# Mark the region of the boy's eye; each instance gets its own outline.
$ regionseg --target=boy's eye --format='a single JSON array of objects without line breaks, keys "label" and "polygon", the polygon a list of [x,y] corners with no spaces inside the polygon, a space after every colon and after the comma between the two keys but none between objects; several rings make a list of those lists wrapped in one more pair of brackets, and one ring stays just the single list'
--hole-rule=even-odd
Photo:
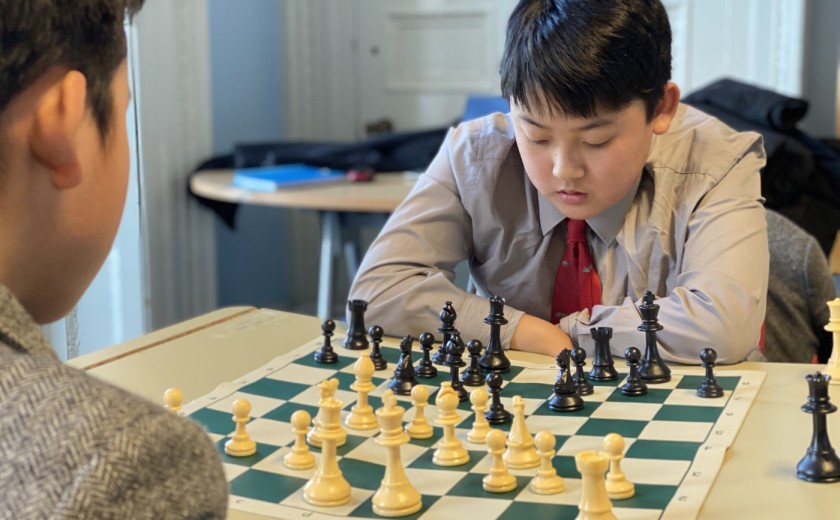
[{"label": "boy's eye", "polygon": [[541,139],[537,139],[528,137],[529,142],[536,145],[542,145],[546,144],[549,140]]},{"label": "boy's eye", "polygon": [[587,146],[591,148],[597,149],[602,148],[606,146],[610,143],[611,139],[607,139],[607,140],[601,142],[595,143],[583,143]]}]

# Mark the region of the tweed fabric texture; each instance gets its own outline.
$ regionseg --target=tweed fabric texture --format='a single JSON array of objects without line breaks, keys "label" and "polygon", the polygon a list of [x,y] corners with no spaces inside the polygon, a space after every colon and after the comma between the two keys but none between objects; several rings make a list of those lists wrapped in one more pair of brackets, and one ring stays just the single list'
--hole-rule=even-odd
[{"label": "tweed fabric texture", "polygon": [[228,488],[218,453],[209,438],[197,424],[167,412],[161,407],[61,363],[43,336],[39,327],[7,288],[0,286],[0,519],[112,519],[225,518]]}]

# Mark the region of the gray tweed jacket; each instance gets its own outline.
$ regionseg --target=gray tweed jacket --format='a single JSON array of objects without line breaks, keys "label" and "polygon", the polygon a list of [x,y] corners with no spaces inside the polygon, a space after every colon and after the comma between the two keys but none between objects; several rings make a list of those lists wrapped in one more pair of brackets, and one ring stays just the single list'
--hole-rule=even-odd
[{"label": "gray tweed jacket", "polygon": [[197,424],[167,412],[163,408],[62,364],[46,341],[37,325],[9,290],[0,285],[0,519],[112,519],[225,518],[228,488],[218,452],[209,438]]}]

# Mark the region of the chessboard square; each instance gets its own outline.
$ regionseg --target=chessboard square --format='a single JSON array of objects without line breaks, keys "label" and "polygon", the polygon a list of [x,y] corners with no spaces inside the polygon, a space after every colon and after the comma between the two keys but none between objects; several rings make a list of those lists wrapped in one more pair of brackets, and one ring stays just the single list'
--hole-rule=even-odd
[{"label": "chessboard square", "polygon": [[339,462],[339,466],[344,477],[352,487],[364,489],[375,490],[379,487],[384,476],[385,470],[384,462],[380,464],[352,458],[343,457]]},{"label": "chessboard square", "polygon": [[[685,375],[677,386],[678,389],[688,389],[695,391],[702,383],[704,379],[704,375]],[[732,391],[736,389],[740,380],[740,376],[722,376],[718,377],[716,374],[715,378],[718,384],[725,390]]]},{"label": "chessboard square", "polygon": [[[304,517],[314,516],[318,518],[343,518],[347,517],[356,509],[367,500],[371,498],[374,492],[370,490],[358,488],[351,488],[351,497],[349,502],[343,505],[327,507],[319,506],[315,506],[305,501],[303,497],[303,485],[300,489],[287,496],[280,504],[284,506],[300,509],[302,514],[297,518]],[[312,515],[312,512],[321,513],[321,515]]]},{"label": "chessboard square", "polygon": [[249,416],[250,418],[261,417],[280,406],[286,401],[279,399],[257,395],[249,394],[241,391],[237,391],[207,406],[207,408],[228,413],[234,428],[235,424],[232,420],[232,410],[233,404],[236,400],[243,399],[247,400],[251,406]]},{"label": "chessboard square", "polygon": [[223,468],[225,475],[226,479],[228,482],[232,480],[242,474],[250,470],[249,467],[233,464],[223,464]]},{"label": "chessboard square", "polygon": [[470,518],[473,519],[490,519],[499,517],[511,503],[509,501],[490,498],[474,498],[470,500],[465,500],[461,497],[457,496],[444,496],[439,498],[436,502],[429,507],[425,515],[423,515],[422,520],[437,520],[446,519],[457,520]]},{"label": "chessboard square", "polygon": [[534,400],[538,400],[541,402],[551,397],[553,393],[553,388],[549,385],[534,383],[518,383],[510,383],[505,390],[508,396],[512,396],[516,395]]},{"label": "chessboard square", "polygon": [[713,423],[717,421],[723,409],[719,407],[702,406],[663,405],[654,417],[654,420],[671,421],[698,422],[704,422]]},{"label": "chessboard square", "polygon": [[723,408],[725,407],[731,395],[731,391],[725,390],[721,398],[708,399],[700,398],[696,393],[696,389],[675,389],[664,403],[667,405],[678,405],[703,407],[703,406]]},{"label": "chessboard square", "polygon": [[[369,438],[355,448],[344,455],[345,459],[350,458],[379,464],[384,467],[387,461],[387,457],[388,449],[378,444],[375,438]],[[417,458],[421,456],[428,451],[428,448],[407,443],[407,444],[400,446],[400,458],[404,466],[409,464]]]},{"label": "chessboard square", "polygon": [[651,440],[674,440],[703,443],[706,440],[713,425],[712,423],[677,421],[667,420],[663,421],[657,420],[648,423],[640,434],[636,436],[640,439]]},{"label": "chessboard square", "polygon": [[[579,511],[577,505],[548,504],[527,502],[513,502],[498,518],[498,520],[573,520],[578,517]],[[546,495],[553,497],[555,495]]]},{"label": "chessboard square", "polygon": [[251,469],[230,481],[230,495],[249,498],[276,504],[291,494],[296,492],[306,484],[306,480],[288,476]]},{"label": "chessboard square", "polygon": [[309,387],[309,384],[296,383],[283,381],[264,377],[239,389],[240,392],[268,397],[277,399],[288,400]]},{"label": "chessboard square", "polygon": [[597,410],[592,413],[592,418],[603,419],[616,419],[640,421],[647,421],[652,419],[661,408],[661,404],[641,402],[637,401],[630,404],[624,402],[614,401],[611,399],[601,405]]},{"label": "chessboard square", "polygon": [[671,389],[655,388],[650,385],[648,385],[648,389],[647,393],[639,396],[625,396],[620,390],[616,389],[607,400],[610,402],[630,403],[637,404],[635,403],[659,404],[663,403],[668,397],[672,391]]},{"label": "chessboard square", "polygon": [[[565,479],[581,479],[581,475],[577,469],[574,455],[556,455],[552,460],[552,465],[555,469],[558,475]],[[567,488],[568,486],[568,480],[567,482]]]},{"label": "chessboard square", "polygon": [[635,495],[627,499],[617,500],[613,500],[613,507],[664,510],[672,499],[677,489],[677,485],[662,485],[642,484],[635,481]]},{"label": "chessboard square", "polygon": [[534,435],[540,431],[549,431],[555,435],[570,436],[575,435],[582,426],[589,420],[587,417],[575,416],[571,414],[562,413],[551,411],[551,415],[532,415],[526,419],[526,424],[531,434]]},{"label": "chessboard square", "polygon": [[590,416],[603,405],[602,403],[584,398],[583,403],[583,409],[569,412],[561,412],[555,411],[550,408],[548,400],[542,403],[531,415],[552,415],[556,417],[571,418],[585,418]]},{"label": "chessboard square", "polygon": [[430,449],[420,456],[416,458],[407,466],[411,468],[420,469],[426,469],[463,472],[469,472],[485,455],[485,451],[476,451],[468,450],[469,460],[464,464],[456,466],[442,466],[438,465],[433,462],[434,450]]},{"label": "chessboard square", "polygon": [[280,422],[291,423],[291,417],[293,413],[299,410],[304,410],[309,414],[311,419],[314,419],[318,412],[318,407],[313,405],[308,405],[290,402],[287,402],[262,416],[265,418]]},{"label": "chessboard square", "polygon": [[[330,372],[338,371],[347,366],[352,364],[356,361],[355,357],[343,355],[337,351],[335,352],[339,355],[336,363],[327,363],[329,364],[318,363],[314,358],[314,354],[316,350],[320,349],[320,342],[317,347],[314,348],[310,354],[302,356],[292,362],[289,366],[298,368],[303,367],[318,369],[329,369]],[[335,350],[337,346],[342,348],[333,341],[332,345]],[[318,379],[319,381],[323,379]]]},{"label": "chessboard square", "polygon": [[[381,519],[383,517],[373,512],[373,494],[369,498],[360,504],[347,516],[354,518],[376,518]],[[421,495],[421,507],[419,511],[410,515],[400,516],[400,520],[417,520],[423,518],[426,512],[439,498],[435,496]]]},{"label": "chessboard square", "polygon": [[466,472],[450,471],[441,472],[436,469],[430,469],[410,468],[405,469],[406,476],[415,488],[422,491],[424,495],[428,495],[443,496],[448,495],[452,487],[456,485],[466,474]]},{"label": "chessboard square", "polygon": [[628,420],[616,419],[605,419],[591,418],[577,431],[577,435],[602,436],[612,433],[616,433],[626,438],[637,438],[648,424],[647,421]]},{"label": "chessboard square", "polygon": [[547,388],[550,393],[552,387],[556,381],[558,373],[558,369],[556,367],[553,369],[533,369],[522,371],[520,373],[513,377],[506,378],[514,385],[527,384],[535,385],[545,388]]},{"label": "chessboard square", "polygon": [[223,412],[206,408],[201,408],[187,417],[203,426],[206,431],[213,434],[222,435],[227,435],[235,429],[235,424],[232,420],[232,414],[229,412]]},{"label": "chessboard square", "polygon": [[334,376],[337,369],[336,365],[325,365],[314,363],[314,366],[302,365],[296,361],[275,371],[267,376],[270,379],[302,384],[306,386],[313,386],[322,381]]},{"label": "chessboard square", "polygon": [[672,460],[681,460],[692,461],[701,443],[694,442],[638,439],[637,439],[627,450],[625,454],[626,458],[642,458]]},{"label": "chessboard square", "polygon": [[467,497],[488,498],[510,500],[514,500],[519,493],[530,481],[532,477],[515,476],[516,482],[516,487],[511,491],[500,493],[494,493],[488,492],[483,489],[482,481],[485,475],[481,473],[469,473],[450,489],[448,496],[453,497],[458,496]]},{"label": "chessboard square", "polygon": [[215,444],[221,455],[222,463],[251,467],[258,463],[276,451],[277,451],[278,447],[274,445],[269,445],[258,443],[256,443],[256,452],[252,455],[245,457],[233,457],[226,454],[224,447],[229,438],[222,438]]},{"label": "chessboard square", "polygon": [[637,485],[666,486],[675,487],[680,485],[691,465],[691,461],[679,460],[624,458],[621,463],[621,467],[627,478]]},{"label": "chessboard square", "polygon": [[557,455],[569,456],[573,458],[576,454],[585,451],[602,451],[604,436],[600,435],[576,435],[566,440],[563,444],[557,451]]},{"label": "chessboard square", "polygon": [[247,431],[252,440],[265,445],[284,446],[292,443],[295,439],[295,435],[290,424],[263,418],[257,418],[248,423],[247,427]]}]

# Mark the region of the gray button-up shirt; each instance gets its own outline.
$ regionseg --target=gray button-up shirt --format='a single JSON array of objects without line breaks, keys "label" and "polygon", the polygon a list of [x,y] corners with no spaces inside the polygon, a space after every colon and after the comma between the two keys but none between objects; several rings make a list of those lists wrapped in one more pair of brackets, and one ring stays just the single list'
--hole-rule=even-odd
[{"label": "gray button-up shirt", "polygon": [[[766,160],[760,136],[754,133],[739,133],[697,110],[682,104],[667,134],[655,136],[640,182],[618,204],[588,221],[588,240],[602,285],[602,305],[564,317],[559,326],[592,355],[591,327],[613,327],[612,352],[621,356],[629,345],[644,350],[644,333],[637,330],[641,320],[637,308],[646,289],[656,294],[662,330],[657,337],[663,359],[686,363],[699,363],[698,352],[708,346],[716,349],[722,364],[744,360],[756,349],[765,311],[769,260],[764,209],[758,172]],[[438,313],[446,300],[452,301],[458,315],[456,325],[464,339],[489,340],[489,326],[482,322],[490,310],[485,296],[495,294],[505,297],[508,323],[502,330],[502,340],[506,347],[523,313],[549,320],[555,272],[565,250],[565,216],[534,188],[524,171],[509,115],[496,114],[462,124],[450,132],[439,153],[405,201],[399,206],[365,256],[349,297],[368,300],[367,323],[381,325],[389,335],[416,334],[438,328]],[[455,266],[466,259],[479,294],[464,292],[453,284]]]}]

